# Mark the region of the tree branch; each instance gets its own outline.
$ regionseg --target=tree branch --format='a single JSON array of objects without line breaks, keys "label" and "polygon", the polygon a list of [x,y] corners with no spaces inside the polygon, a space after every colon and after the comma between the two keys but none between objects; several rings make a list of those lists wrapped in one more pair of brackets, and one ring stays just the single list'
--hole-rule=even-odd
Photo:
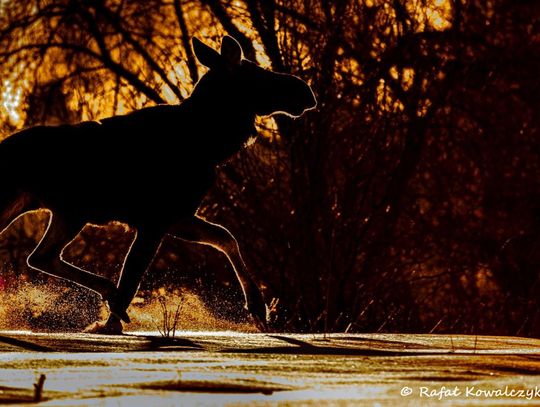
[{"label": "tree branch", "polygon": [[109,68],[115,74],[126,79],[129,83],[155,103],[160,104],[166,102],[157,91],[147,85],[134,73],[130,71],[120,64],[113,60],[106,43],[92,15],[81,6],[80,11],[89,26],[90,31],[96,41],[101,53],[101,59],[105,66]]},{"label": "tree branch", "polygon": [[175,12],[181,33],[181,38],[182,42],[186,55],[187,61],[186,61],[189,73],[193,84],[195,84],[198,82],[199,78],[196,60],[192,49],[190,41],[190,37],[183,11],[181,1],[183,0],[173,0]]},{"label": "tree branch", "polygon": [[255,60],[255,51],[251,40],[239,30],[237,26],[233,22],[231,17],[227,11],[220,2],[219,0],[202,0],[203,4],[207,5],[226,31],[238,41],[242,47],[245,57],[251,60]]},{"label": "tree branch", "polygon": [[275,21],[275,6],[271,5],[275,2],[273,0],[269,0],[263,4],[257,0],[246,0],[249,12],[254,26],[258,33],[265,48],[266,52],[272,63],[272,68],[282,72],[285,70],[274,27]]},{"label": "tree branch", "polygon": [[182,94],[177,86],[171,82],[166,73],[156,61],[150,55],[147,51],[122,25],[117,15],[112,14],[110,10],[109,10],[98,2],[94,4],[104,16],[133,48],[143,59],[149,65],[152,70],[156,72],[163,81],[171,90],[180,101],[183,100]]}]

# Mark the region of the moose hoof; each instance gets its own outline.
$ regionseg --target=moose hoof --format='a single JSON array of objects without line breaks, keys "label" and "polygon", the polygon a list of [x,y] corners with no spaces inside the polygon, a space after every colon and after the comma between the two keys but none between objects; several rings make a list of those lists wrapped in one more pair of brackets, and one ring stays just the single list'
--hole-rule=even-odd
[{"label": "moose hoof", "polygon": [[267,332],[268,330],[268,328],[266,320],[262,319],[261,320],[258,316],[251,314],[251,318],[253,322],[259,331],[263,332]]},{"label": "moose hoof", "polygon": [[252,321],[261,332],[268,332],[267,317],[267,308],[262,299],[260,301],[250,302],[245,305],[245,309],[248,311]]},{"label": "moose hoof", "polygon": [[107,307],[112,315],[125,322],[130,324],[130,318],[125,309],[119,305],[119,300],[116,294],[103,299]]},{"label": "moose hoof", "polygon": [[83,332],[88,333],[100,334],[109,335],[119,335],[123,333],[123,328],[122,324],[119,320],[113,321],[107,320],[109,321],[97,321],[91,324],[85,328]]},{"label": "moose hoof", "polygon": [[109,309],[110,313],[119,319],[127,323],[131,322],[130,318],[126,311],[119,308],[115,307],[115,304],[108,301],[106,301],[106,304]]}]

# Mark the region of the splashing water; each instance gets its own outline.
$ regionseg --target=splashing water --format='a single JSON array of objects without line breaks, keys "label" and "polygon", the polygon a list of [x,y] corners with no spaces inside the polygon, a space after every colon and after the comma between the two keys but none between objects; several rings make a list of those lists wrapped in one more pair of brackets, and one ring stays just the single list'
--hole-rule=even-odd
[{"label": "splashing water", "polygon": [[[86,289],[69,287],[63,287],[57,284],[44,284],[22,283],[15,288],[0,291],[0,330],[65,331],[81,331],[96,320],[103,320],[107,318],[108,314],[107,310],[100,300],[98,295]],[[182,296],[172,295],[166,297],[166,301],[175,309],[179,301],[181,301],[180,315],[176,326],[176,330],[205,331],[217,331],[230,330],[246,332],[252,332],[257,331],[252,324],[245,322],[235,322],[218,318],[208,309],[199,296],[186,291]],[[156,292],[148,298],[136,297],[128,311],[133,322],[124,326],[126,331],[158,331],[158,327],[162,326],[164,315],[159,300],[163,293]]]},{"label": "splashing water", "polygon": [[[219,331],[230,330],[246,332],[253,332],[257,330],[251,323],[243,322],[235,322],[218,318],[211,312],[198,295],[188,292],[183,292],[181,296],[177,295],[170,295],[164,298],[168,305],[169,311],[174,312],[180,303],[180,315],[176,327],[177,330],[203,331]],[[126,330],[133,331],[157,331],[162,325],[164,317],[160,299],[164,296],[159,292],[155,292],[147,300],[137,296],[129,310],[130,315],[132,319],[132,323],[126,326]]]}]

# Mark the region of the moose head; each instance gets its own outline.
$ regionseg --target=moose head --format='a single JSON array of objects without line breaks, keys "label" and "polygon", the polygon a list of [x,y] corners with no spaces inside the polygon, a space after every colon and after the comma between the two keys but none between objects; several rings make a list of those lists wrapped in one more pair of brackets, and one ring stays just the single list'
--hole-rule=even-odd
[{"label": "moose head", "polygon": [[309,85],[299,78],[290,74],[277,73],[259,66],[253,62],[243,58],[242,48],[236,40],[228,35],[222,39],[221,53],[206,45],[196,38],[192,41],[195,54],[200,62],[211,70],[199,81],[195,91],[204,92],[205,88],[210,89],[222,103],[226,103],[232,108],[242,110],[253,115],[266,116],[276,113],[280,113],[299,118],[306,110],[314,109],[317,103],[314,95]]}]

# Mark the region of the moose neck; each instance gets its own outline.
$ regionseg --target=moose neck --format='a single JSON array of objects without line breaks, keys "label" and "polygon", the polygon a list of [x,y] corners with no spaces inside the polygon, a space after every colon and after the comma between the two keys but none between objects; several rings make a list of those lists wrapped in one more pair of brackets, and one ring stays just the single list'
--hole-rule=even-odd
[{"label": "moose neck", "polygon": [[254,124],[255,118],[255,114],[248,108],[237,103],[231,102],[224,92],[217,92],[211,89],[209,90],[203,86],[197,86],[189,98],[184,101],[183,105],[190,114],[194,114],[200,122],[201,132],[204,138],[205,147],[215,158],[219,162],[224,161],[241,149],[249,138],[256,133]]}]

